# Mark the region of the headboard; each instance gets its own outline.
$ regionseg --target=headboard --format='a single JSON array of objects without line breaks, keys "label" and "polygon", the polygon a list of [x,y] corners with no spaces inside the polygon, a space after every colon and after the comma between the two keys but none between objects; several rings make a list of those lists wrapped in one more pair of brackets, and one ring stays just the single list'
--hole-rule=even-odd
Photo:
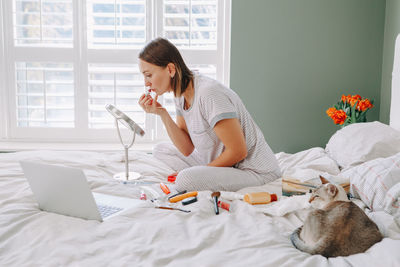
[{"label": "headboard", "polygon": [[390,117],[390,126],[398,130],[400,130],[400,34],[399,34],[396,39],[395,47],[394,60],[392,76],[391,102]]}]

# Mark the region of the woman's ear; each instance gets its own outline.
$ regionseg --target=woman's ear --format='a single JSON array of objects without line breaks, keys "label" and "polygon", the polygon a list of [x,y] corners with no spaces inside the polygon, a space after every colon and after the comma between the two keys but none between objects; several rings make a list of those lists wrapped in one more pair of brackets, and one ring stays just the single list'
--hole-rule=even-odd
[{"label": "woman's ear", "polygon": [[174,78],[176,71],[176,69],[175,64],[171,63],[168,63],[167,67],[168,69],[169,74],[171,78]]}]

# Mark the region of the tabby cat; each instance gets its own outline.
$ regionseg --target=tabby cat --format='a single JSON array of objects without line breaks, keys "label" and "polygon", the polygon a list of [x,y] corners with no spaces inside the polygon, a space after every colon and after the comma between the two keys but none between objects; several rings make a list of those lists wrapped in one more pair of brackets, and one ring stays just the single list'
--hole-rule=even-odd
[{"label": "tabby cat", "polygon": [[[326,183],[313,190],[309,201],[314,209],[308,215],[303,226],[295,230],[290,237],[294,246],[300,250],[312,254],[320,254],[326,257],[346,256],[364,252],[374,244],[381,241],[383,238],[376,224],[355,204],[348,200],[346,193],[342,187],[330,183]],[[328,181],[321,176],[323,183]]]}]

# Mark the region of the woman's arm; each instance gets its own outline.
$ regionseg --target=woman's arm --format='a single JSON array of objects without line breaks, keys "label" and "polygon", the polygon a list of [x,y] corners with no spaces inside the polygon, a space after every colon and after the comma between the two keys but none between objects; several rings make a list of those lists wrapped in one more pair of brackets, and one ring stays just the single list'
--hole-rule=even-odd
[{"label": "woman's arm", "polygon": [[165,127],[170,138],[174,144],[177,148],[183,155],[188,156],[193,152],[194,146],[188,133],[187,127],[185,122],[182,116],[177,116],[177,123],[174,122],[169,114],[165,108],[157,101],[159,95],[156,95],[154,99],[149,95],[142,95],[139,101],[140,106],[144,109],[145,112],[154,114],[159,115]]},{"label": "woman's arm", "polygon": [[185,122],[182,116],[177,116],[177,122],[175,123],[170,116],[164,108],[164,111],[160,113],[160,117],[167,131],[170,138],[179,151],[185,156],[189,156],[193,152],[194,146],[188,133],[187,127]]},{"label": "woman's arm", "polygon": [[225,148],[221,155],[214,160],[208,164],[208,166],[223,167],[231,167],[240,161],[247,157],[247,148],[245,138],[239,121],[236,117],[231,119],[224,119],[220,121],[214,126],[214,130],[216,134],[223,144],[224,144]]}]

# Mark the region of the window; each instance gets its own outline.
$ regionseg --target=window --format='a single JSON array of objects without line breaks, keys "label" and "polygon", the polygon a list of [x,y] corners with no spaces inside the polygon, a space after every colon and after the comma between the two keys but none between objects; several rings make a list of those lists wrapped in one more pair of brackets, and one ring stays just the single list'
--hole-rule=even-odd
[{"label": "window", "polygon": [[146,0],[140,0],[136,1],[124,0],[107,1],[101,0],[87,0],[87,42],[89,48],[104,48],[112,46],[139,48],[146,42]]},{"label": "window", "polygon": [[[0,67],[1,107],[0,138],[9,140],[56,141],[116,141],[114,121],[105,109],[105,104],[112,103],[125,112],[146,130],[146,136],[137,139],[137,142],[152,142],[167,138],[166,132],[159,118],[143,111],[137,103],[140,96],[144,91],[144,81],[138,67],[137,55],[146,43],[158,36],[166,37],[179,48],[183,57],[191,69],[214,78],[228,85],[229,73],[230,11],[231,0],[14,0],[0,2],[0,54],[2,59]],[[158,99],[167,109],[175,118],[175,108],[172,94],[165,94]]]},{"label": "window", "polygon": [[45,45],[72,47],[73,39],[72,32],[73,22],[73,8],[72,1],[68,0],[61,0],[55,1],[47,0],[34,0],[30,1],[20,0],[15,0],[13,3],[12,15],[13,20],[14,40],[15,45],[24,46],[36,46],[34,45],[47,46]]},{"label": "window", "polygon": [[17,113],[17,127],[73,127],[74,117],[74,89],[73,68],[71,63],[44,63],[16,62],[15,68],[16,72],[16,91]]}]

